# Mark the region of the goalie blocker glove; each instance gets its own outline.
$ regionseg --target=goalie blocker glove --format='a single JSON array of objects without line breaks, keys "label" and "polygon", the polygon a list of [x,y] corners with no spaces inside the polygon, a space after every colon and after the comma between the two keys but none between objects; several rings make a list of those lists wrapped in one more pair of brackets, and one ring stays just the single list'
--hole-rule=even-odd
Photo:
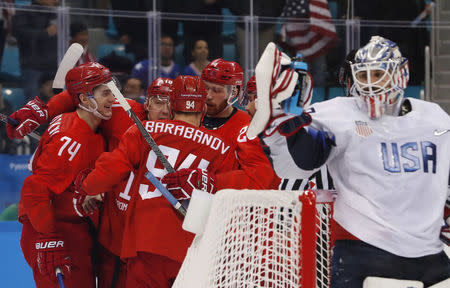
[{"label": "goalie blocker glove", "polygon": [[35,246],[37,257],[36,259],[39,271],[42,275],[48,277],[56,282],[55,271],[59,267],[61,270],[63,275],[68,276],[71,270],[71,260],[67,252],[66,244],[62,236],[57,233],[45,233],[47,234],[42,234],[36,239]]},{"label": "goalie blocker glove", "polygon": [[208,171],[204,169],[188,169],[184,168],[172,173],[167,174],[162,178],[161,182],[166,185],[167,188],[177,200],[185,200],[190,198],[194,189],[202,190],[212,194],[216,193],[215,176],[212,174],[208,173]]},{"label": "goalie blocker glove", "polygon": [[11,118],[19,122],[19,125],[15,127],[10,124],[7,124],[6,127],[7,134],[10,139],[21,139],[25,136],[33,131],[42,124],[48,123],[48,106],[37,97],[35,99],[30,101],[23,107],[9,116]]}]

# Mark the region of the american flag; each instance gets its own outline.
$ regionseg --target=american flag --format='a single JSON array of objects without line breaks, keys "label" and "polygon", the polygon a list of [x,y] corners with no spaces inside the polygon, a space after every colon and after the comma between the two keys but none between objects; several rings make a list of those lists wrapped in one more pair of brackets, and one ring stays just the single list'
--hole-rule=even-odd
[{"label": "american flag", "polygon": [[356,126],[355,129],[356,133],[360,136],[365,138],[371,135],[373,132],[372,128],[369,126],[367,122],[361,121],[355,121]]},{"label": "american flag", "polygon": [[281,16],[286,17],[303,19],[297,22],[288,22],[283,25],[282,34],[287,45],[296,50],[297,53],[301,53],[303,57],[310,61],[326,52],[333,47],[337,39],[336,31],[328,6],[328,0],[287,0]]}]

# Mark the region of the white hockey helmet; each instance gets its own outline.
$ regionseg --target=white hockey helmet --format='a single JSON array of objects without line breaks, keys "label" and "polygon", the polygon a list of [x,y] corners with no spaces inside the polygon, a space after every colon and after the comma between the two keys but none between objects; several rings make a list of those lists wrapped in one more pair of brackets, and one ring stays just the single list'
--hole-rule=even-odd
[{"label": "white hockey helmet", "polygon": [[373,36],[367,45],[361,48],[356,52],[355,59],[351,66],[352,75],[354,83],[351,89],[352,96],[361,96],[366,105],[368,113],[371,118],[378,118],[384,114],[397,115],[400,109],[404,91],[407,85],[409,78],[408,60],[402,55],[396,43],[379,36]]}]

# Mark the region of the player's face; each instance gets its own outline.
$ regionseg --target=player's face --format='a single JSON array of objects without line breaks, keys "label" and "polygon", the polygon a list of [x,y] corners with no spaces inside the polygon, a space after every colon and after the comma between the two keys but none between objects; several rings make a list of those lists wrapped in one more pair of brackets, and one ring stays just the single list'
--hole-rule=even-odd
[{"label": "player's face", "polygon": [[[390,84],[389,84],[385,87],[386,83],[390,80],[389,73],[385,73],[387,72],[383,70],[371,70],[367,71],[366,70],[356,73],[356,79],[364,85],[365,84],[370,84],[375,85],[379,87],[390,88]],[[366,87],[362,89],[368,91],[369,93],[368,89],[370,88]]]},{"label": "player's face", "polygon": [[254,92],[250,92],[247,94],[250,102],[255,100],[256,98],[257,93],[255,90]]},{"label": "player's face", "polygon": [[256,112],[256,101],[255,103],[257,93],[255,92],[257,91],[252,91],[254,92],[248,92],[247,95],[249,103],[246,105],[245,109],[249,115],[253,117]]},{"label": "player's face", "polygon": [[256,112],[256,100],[254,96],[253,99],[249,99],[249,103],[246,105],[245,109],[249,115],[253,117]]},{"label": "player's face", "polygon": [[205,88],[207,93],[207,101],[206,99],[207,110],[206,114],[209,116],[216,116],[225,109],[228,105],[227,101],[228,97],[228,91],[226,86],[206,81],[204,81]]},{"label": "player's face", "polygon": [[115,98],[111,90],[105,85],[100,85],[94,89],[94,98],[97,103],[97,111],[102,115],[108,118],[112,116],[112,105],[115,100]]},{"label": "player's face", "polygon": [[155,120],[170,119],[170,102],[168,97],[166,96],[153,96],[147,101],[146,105],[148,120]]}]

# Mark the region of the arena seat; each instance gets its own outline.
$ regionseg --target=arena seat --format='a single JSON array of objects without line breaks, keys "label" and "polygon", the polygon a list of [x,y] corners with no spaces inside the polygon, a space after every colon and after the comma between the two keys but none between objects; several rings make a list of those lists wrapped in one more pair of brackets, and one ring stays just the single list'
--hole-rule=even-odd
[{"label": "arena seat", "polygon": [[23,105],[25,101],[25,97],[24,90],[23,88],[15,88],[3,87],[2,90],[2,94],[3,98],[7,100],[11,105],[14,111],[20,109]]},{"label": "arena seat", "polygon": [[344,92],[342,88],[340,87],[329,87],[328,90],[328,99],[331,99],[337,97],[344,96]]},{"label": "arena seat", "polygon": [[5,45],[5,47],[3,53],[1,65],[0,70],[2,73],[9,74],[16,77],[20,77],[21,75],[19,52],[19,50],[17,46],[15,46]]},{"label": "arena seat", "polygon": [[125,50],[125,45],[121,44],[99,44],[97,48],[97,59],[101,59],[101,58],[109,55],[110,53],[115,52],[117,55],[124,56],[128,58],[133,62],[135,61],[135,56],[131,53],[127,53]]},{"label": "arena seat", "polygon": [[222,11],[222,15],[227,17],[227,19],[228,21],[223,22],[222,31],[222,35],[225,37],[235,37],[236,31],[236,26],[235,22],[236,16],[234,16],[228,8],[223,8]]},{"label": "arena seat", "polygon": [[420,96],[421,90],[424,90],[424,87],[422,86],[407,86],[407,88],[405,90],[405,97],[409,97],[413,98],[420,99]]},{"label": "arena seat", "polygon": [[185,66],[185,62],[183,54],[184,49],[184,45],[185,44],[181,43],[177,45],[176,44],[174,51],[175,63],[179,65],[180,67],[184,67]]},{"label": "arena seat", "polygon": [[223,59],[226,60],[231,61],[235,61],[236,57],[236,47],[234,43],[229,43],[231,44],[224,44],[223,47]]},{"label": "arena seat", "polygon": [[324,101],[325,97],[325,88],[323,87],[316,87],[314,88],[313,89],[313,94],[311,104],[318,102]]}]

